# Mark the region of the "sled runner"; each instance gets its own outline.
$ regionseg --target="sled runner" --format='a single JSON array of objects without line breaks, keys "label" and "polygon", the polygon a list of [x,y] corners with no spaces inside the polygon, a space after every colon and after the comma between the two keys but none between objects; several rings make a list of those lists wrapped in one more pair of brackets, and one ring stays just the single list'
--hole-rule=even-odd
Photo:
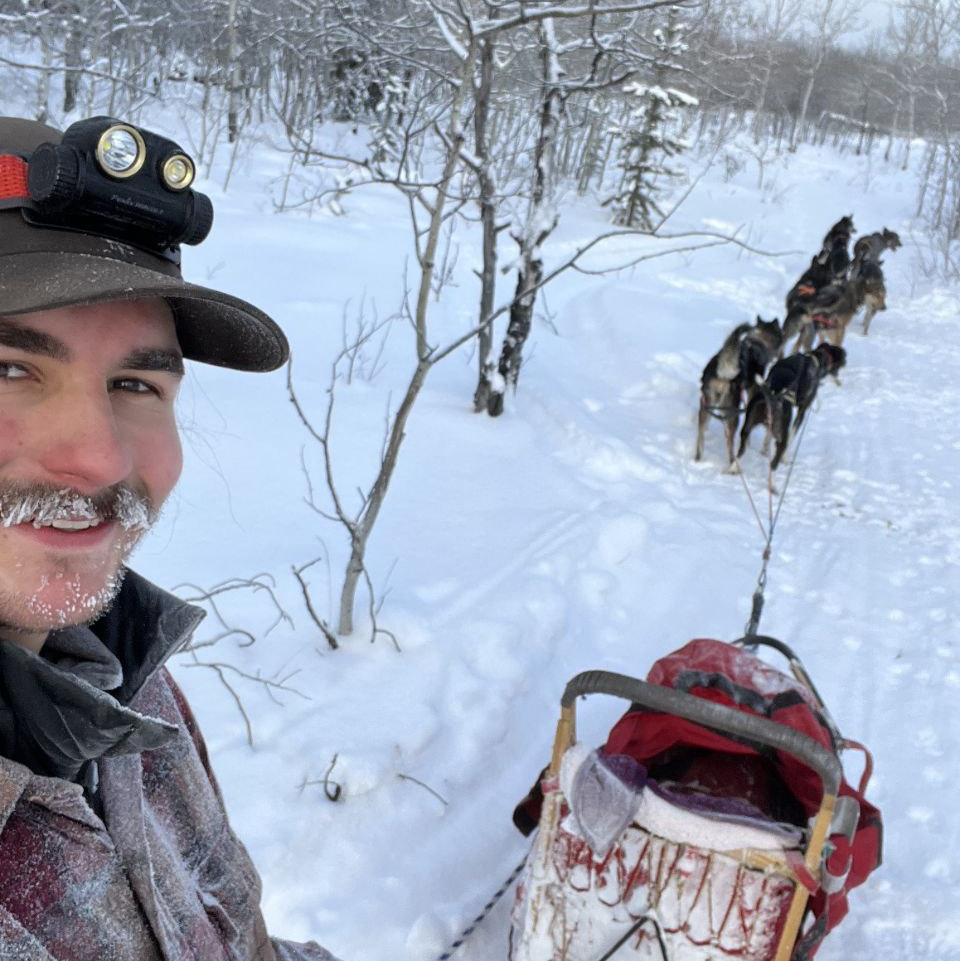
[{"label": "sled runner", "polygon": [[[862,797],[872,768],[868,754],[858,789],[845,782],[839,751],[860,745],[842,739],[802,666],[789,647],[771,638],[750,636],[750,646],[772,647],[788,658],[794,678],[780,672],[737,643],[698,639],[655,663],[646,682],[602,671],[584,672],[569,682],[563,696],[551,764],[537,791],[517,810],[516,822],[539,823],[527,865],[517,887],[510,946],[510,961],[805,961],[813,956],[828,931],[846,915],[846,891],[864,881],[880,860],[880,814]],[[576,699],[583,694],[615,695],[633,702],[600,750],[591,752],[576,742]]]}]

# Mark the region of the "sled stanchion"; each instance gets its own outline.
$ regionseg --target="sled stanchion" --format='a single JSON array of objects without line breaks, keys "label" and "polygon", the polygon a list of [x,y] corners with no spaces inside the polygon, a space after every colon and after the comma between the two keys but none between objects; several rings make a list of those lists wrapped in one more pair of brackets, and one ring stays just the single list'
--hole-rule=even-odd
[{"label": "sled stanchion", "polygon": [[[836,791],[825,793],[818,814],[814,823],[804,859],[806,867],[814,877],[818,877],[821,859],[832,819],[836,798]],[[773,961],[789,961],[797,939],[810,893],[804,885],[798,882],[795,887],[777,952]]]},{"label": "sled stanchion", "polygon": [[557,726],[549,771],[550,776],[555,776],[559,774],[562,757],[564,753],[574,742],[576,737],[575,724],[575,708],[571,705],[563,705],[561,709],[561,716]]}]

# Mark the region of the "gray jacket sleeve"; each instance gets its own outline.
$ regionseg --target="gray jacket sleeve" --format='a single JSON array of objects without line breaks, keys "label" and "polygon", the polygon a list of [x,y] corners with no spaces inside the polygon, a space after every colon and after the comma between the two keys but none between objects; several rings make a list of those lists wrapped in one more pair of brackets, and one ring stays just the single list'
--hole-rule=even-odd
[{"label": "gray jacket sleeve", "polygon": [[278,961],[339,961],[335,957],[314,942],[296,943],[275,938],[271,938],[271,942]]}]

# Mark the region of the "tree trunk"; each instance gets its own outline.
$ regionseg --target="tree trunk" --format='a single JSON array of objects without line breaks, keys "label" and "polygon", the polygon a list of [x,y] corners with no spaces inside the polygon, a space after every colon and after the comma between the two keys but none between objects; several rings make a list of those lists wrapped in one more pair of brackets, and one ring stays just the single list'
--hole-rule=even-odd
[{"label": "tree trunk", "polygon": [[498,366],[499,377],[489,396],[487,409],[490,416],[499,416],[503,411],[505,390],[509,387],[515,388],[522,363],[522,351],[530,331],[537,290],[542,276],[541,246],[556,225],[556,213],[549,209],[555,178],[555,155],[561,105],[560,68],[552,18],[545,18],[537,27],[543,65],[542,96],[539,129],[534,158],[534,181],[525,225],[518,239],[520,250],[520,264],[516,292],[510,311],[510,319]]},{"label": "tree trunk", "polygon": [[797,148],[798,137],[802,132],[805,126],[809,104],[814,86],[817,72],[824,56],[820,54],[808,73],[807,80],[802,98],[800,111],[794,128],[789,147],[790,152],[795,152]]},{"label": "tree trunk", "polygon": [[478,382],[474,397],[474,411],[479,412],[486,410],[492,385],[493,366],[490,359],[493,342],[493,331],[489,320],[494,308],[496,280],[497,246],[495,182],[490,167],[490,152],[487,128],[489,117],[494,65],[493,61],[494,45],[489,39],[480,42],[480,75],[476,95],[474,122],[476,153],[479,163],[478,175],[480,215],[482,230],[482,260],[478,342]]},{"label": "tree trunk", "polygon": [[[43,70],[41,74],[37,92],[35,119],[43,123],[47,123],[49,118],[49,103],[51,70]],[[41,26],[40,34],[41,56],[41,61],[44,67],[50,67],[52,62],[50,46],[47,40],[45,27]]]},{"label": "tree trunk", "polygon": [[864,92],[863,108],[861,114],[861,126],[857,146],[855,153],[858,157],[863,153],[865,141],[868,139],[868,131],[871,129],[868,122],[869,94],[869,89],[865,89]]},{"label": "tree trunk", "polygon": [[391,427],[388,443],[378,475],[368,495],[360,518],[351,533],[351,552],[345,574],[343,588],[341,592],[337,634],[344,636],[352,634],[354,629],[353,615],[357,588],[365,567],[365,553],[369,538],[384,502],[404,437],[407,422],[432,364],[430,360],[421,360],[417,365]]},{"label": "tree trunk", "polygon": [[433,362],[427,335],[427,315],[439,241],[451,183],[458,166],[465,139],[462,118],[467,92],[471,89],[476,53],[476,44],[471,44],[462,66],[456,93],[450,112],[447,131],[447,152],[444,166],[431,207],[431,216],[425,245],[420,260],[420,280],[414,324],[416,329],[417,364],[402,401],[392,422],[377,476],[365,499],[359,517],[351,529],[351,551],[340,599],[338,633],[345,636],[353,633],[353,613],[357,586],[364,570],[364,560],[367,543],[383,504],[405,435],[406,424]]},{"label": "tree trunk", "polygon": [[896,135],[901,103],[898,98],[891,123],[890,131],[884,156],[884,162],[889,162]]},{"label": "tree trunk", "polygon": [[926,193],[931,181],[938,151],[938,144],[932,143],[928,149],[928,159],[924,176],[921,180],[919,189],[915,216],[919,218],[923,211],[925,203]]},{"label": "tree trunk", "polygon": [[83,37],[81,15],[79,8],[75,6],[70,6],[69,23],[64,51],[64,66],[65,64],[63,111],[66,115],[76,108],[80,81],[82,62]]},{"label": "tree trunk", "polygon": [[227,37],[227,52],[226,75],[228,94],[228,143],[235,143],[239,134],[239,124],[241,81],[239,65],[239,46],[236,26],[237,6],[238,0],[229,0],[228,6]]},{"label": "tree trunk", "polygon": [[761,74],[762,78],[759,93],[756,101],[755,108],[754,126],[753,135],[755,145],[759,145],[760,141],[761,126],[763,121],[763,113],[765,109],[767,93],[772,72],[772,65],[768,62],[764,67]]},{"label": "tree trunk", "polygon": [[489,394],[488,413],[495,417],[503,414],[505,390],[507,386],[516,387],[522,362],[522,349],[530,333],[537,288],[542,278],[542,262],[539,258],[523,262],[519,269],[516,293],[510,308],[510,318],[498,365],[498,388]]},{"label": "tree trunk", "polygon": [[911,143],[914,136],[915,126],[915,103],[916,97],[915,92],[911,90],[908,97],[908,112],[906,138],[905,150],[901,169],[904,171],[908,170],[911,146]]}]

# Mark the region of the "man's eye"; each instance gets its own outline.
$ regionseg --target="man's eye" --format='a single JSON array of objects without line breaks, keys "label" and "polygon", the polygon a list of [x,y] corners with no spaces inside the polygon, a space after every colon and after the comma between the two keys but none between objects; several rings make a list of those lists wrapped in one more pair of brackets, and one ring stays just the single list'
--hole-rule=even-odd
[{"label": "man's eye", "polygon": [[147,394],[159,394],[158,390],[150,384],[137,378],[118,378],[111,382],[111,389],[134,393]]},{"label": "man's eye", "polygon": [[15,363],[8,363],[0,362],[0,378],[7,380],[20,379],[28,377],[30,373],[22,366]]}]

